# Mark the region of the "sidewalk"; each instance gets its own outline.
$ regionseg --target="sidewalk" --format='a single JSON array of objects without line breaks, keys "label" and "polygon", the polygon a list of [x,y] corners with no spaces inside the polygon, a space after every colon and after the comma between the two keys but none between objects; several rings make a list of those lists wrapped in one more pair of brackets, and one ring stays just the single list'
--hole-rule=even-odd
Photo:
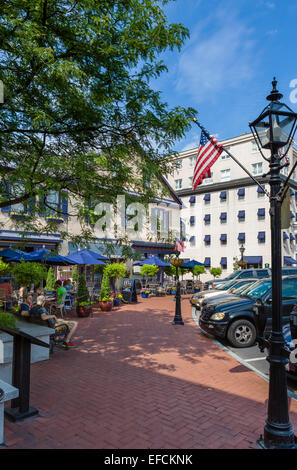
[{"label": "sidewalk", "polygon": [[[19,423],[5,422],[5,441],[7,448],[22,449],[42,448],[119,449],[165,449],[254,448],[256,440],[263,431],[266,415],[268,391],[268,383],[224,352],[201,333],[192,318],[188,297],[183,297],[182,306],[184,326],[172,326],[175,306],[172,295],[164,298],[140,299],[138,305],[128,305],[107,313],[96,311],[92,318],[81,318],[74,341],[77,347],[70,351],[56,350],[50,361],[34,364],[31,369],[31,405],[39,409],[39,416]],[[290,418],[296,431],[297,428],[297,402],[290,399]]]}]

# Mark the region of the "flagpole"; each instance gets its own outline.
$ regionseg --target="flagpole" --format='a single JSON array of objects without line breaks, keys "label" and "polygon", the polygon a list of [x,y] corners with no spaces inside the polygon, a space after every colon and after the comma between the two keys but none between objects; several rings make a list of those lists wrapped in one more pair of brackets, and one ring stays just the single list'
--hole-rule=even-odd
[{"label": "flagpole", "polygon": [[[254,177],[237,159],[233,156],[229,150],[225,148],[222,144],[220,144],[225,152],[245,171],[248,175],[262,190],[269,198],[270,196],[267,190],[254,178]],[[196,123],[198,126],[211,141],[211,137],[207,130],[202,125],[196,118],[193,118],[192,121]]]}]

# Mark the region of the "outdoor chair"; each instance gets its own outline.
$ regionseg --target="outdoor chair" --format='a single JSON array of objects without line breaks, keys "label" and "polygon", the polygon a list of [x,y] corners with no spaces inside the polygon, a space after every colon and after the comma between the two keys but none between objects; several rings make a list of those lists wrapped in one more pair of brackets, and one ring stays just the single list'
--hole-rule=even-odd
[{"label": "outdoor chair", "polygon": [[65,302],[67,294],[67,291],[63,293],[62,297],[60,302],[52,302],[51,306],[50,304],[50,309],[49,313],[52,314],[52,309],[57,310],[59,311],[62,318],[63,318],[63,314],[66,314],[65,306]]},{"label": "outdoor chair", "polygon": [[3,302],[4,308],[5,311],[7,307],[7,303],[11,302],[6,300],[7,294],[6,289],[4,288],[0,288],[0,301]]}]

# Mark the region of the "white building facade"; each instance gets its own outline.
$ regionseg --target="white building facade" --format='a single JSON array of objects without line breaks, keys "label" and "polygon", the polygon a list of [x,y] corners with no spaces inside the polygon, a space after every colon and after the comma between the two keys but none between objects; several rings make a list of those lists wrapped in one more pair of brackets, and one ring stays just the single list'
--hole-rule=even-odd
[{"label": "white building facade", "polygon": [[[197,260],[205,264],[206,268],[217,267],[222,267],[224,277],[233,272],[234,258],[241,259],[240,246],[245,246],[244,259],[248,262],[247,267],[271,267],[271,246],[270,231],[269,198],[226,152],[222,153],[211,169],[211,178],[206,179],[193,192],[192,187],[192,179],[198,148],[181,152],[176,158],[177,162],[177,168],[173,174],[167,178],[183,202],[181,214],[182,226],[185,232],[186,248],[183,257]],[[221,142],[242,165],[270,192],[270,188],[268,183],[269,177],[262,176],[269,171],[268,162],[263,159],[251,134],[244,134],[238,137],[232,138]],[[296,257],[297,177],[295,170],[290,181],[290,226],[282,231],[283,236],[282,260],[284,265],[292,265]],[[288,152],[289,166],[282,170],[283,179],[288,175],[297,157],[297,152],[292,146]],[[203,277],[204,281],[212,276],[208,274]],[[265,151],[264,155],[269,157],[269,153]]]}]

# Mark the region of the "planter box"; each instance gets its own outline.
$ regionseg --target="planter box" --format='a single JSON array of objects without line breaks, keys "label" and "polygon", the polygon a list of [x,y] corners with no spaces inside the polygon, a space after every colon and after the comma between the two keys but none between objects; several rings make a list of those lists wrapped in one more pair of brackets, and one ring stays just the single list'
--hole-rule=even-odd
[{"label": "planter box", "polygon": [[141,293],[141,297],[144,298],[148,298],[148,295],[150,294],[145,293]]},{"label": "planter box", "polygon": [[[0,379],[10,384],[12,383],[12,372],[13,350],[13,337],[6,333],[0,331]],[[50,335],[54,333],[54,329],[44,326],[17,320],[17,327],[21,330],[49,344]],[[31,345],[31,363],[43,361],[49,359],[49,348],[45,348],[37,345]]]},{"label": "planter box", "polygon": [[115,299],[113,300],[113,304],[115,307],[119,307],[121,304],[121,299]]},{"label": "planter box", "polygon": [[76,308],[76,312],[78,317],[89,317],[92,312],[92,305],[88,305],[90,306],[77,306]]},{"label": "planter box", "polygon": [[101,310],[104,311],[111,311],[113,306],[113,302],[107,302],[99,301],[99,305]]}]

